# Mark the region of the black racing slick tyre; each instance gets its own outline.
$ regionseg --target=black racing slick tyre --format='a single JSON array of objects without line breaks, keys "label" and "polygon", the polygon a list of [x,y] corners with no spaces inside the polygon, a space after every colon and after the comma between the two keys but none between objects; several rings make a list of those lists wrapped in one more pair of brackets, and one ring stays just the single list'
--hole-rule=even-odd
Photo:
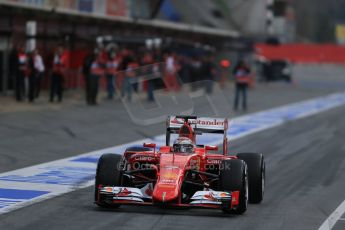
[{"label": "black racing slick tyre", "polygon": [[[122,155],[107,153],[108,154],[104,154],[99,158],[96,172],[95,183],[95,203],[99,206],[104,207],[108,207],[109,205],[101,200],[99,197],[99,195],[98,191],[99,185],[108,186],[121,186],[122,171],[121,170]],[[113,205],[110,207],[119,207],[119,205]]]},{"label": "black racing slick tyre", "polygon": [[223,207],[222,209],[224,213],[239,214],[243,214],[247,210],[248,202],[248,180],[247,167],[246,163],[242,160],[234,159],[229,160],[224,160],[222,163],[220,173],[220,191],[225,191],[229,192],[234,191],[240,191],[239,204],[234,210],[229,207]]},{"label": "black racing slick tyre", "polygon": [[241,160],[245,161],[248,167],[249,187],[249,202],[254,204],[261,203],[263,199],[264,195],[265,185],[265,164],[264,157],[262,154],[254,153],[240,153],[236,155]]}]

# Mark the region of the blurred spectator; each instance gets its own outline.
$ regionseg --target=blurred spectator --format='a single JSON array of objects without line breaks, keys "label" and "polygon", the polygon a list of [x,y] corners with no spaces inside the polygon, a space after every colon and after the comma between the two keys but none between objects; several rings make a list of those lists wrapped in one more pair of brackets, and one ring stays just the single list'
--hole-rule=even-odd
[{"label": "blurred spectator", "polygon": [[37,49],[35,49],[33,53],[34,68],[36,76],[35,77],[35,98],[38,98],[40,94],[41,87],[41,83],[45,69],[44,63],[42,57],[39,53]]},{"label": "blurred spectator", "polygon": [[89,81],[90,87],[90,105],[97,105],[97,98],[99,86],[99,80],[105,73],[105,60],[104,60],[102,52],[99,52],[96,57],[93,61],[91,65],[90,73],[91,73]]},{"label": "blurred spectator", "polygon": [[240,99],[240,94],[242,94],[242,109],[245,110],[247,109],[247,90],[250,80],[250,69],[244,60],[239,60],[233,71],[233,72],[235,79],[235,93],[234,110],[237,110],[239,101]]},{"label": "blurred spectator", "polygon": [[[116,94],[116,84],[121,88],[121,97],[125,97],[130,101],[132,97],[132,91],[141,89],[136,78],[142,76],[148,76],[143,86],[146,91],[148,101],[154,101],[154,89],[166,88],[173,91],[178,91],[180,87],[179,76],[181,76],[182,83],[197,82],[191,86],[193,91],[196,88],[205,88],[206,93],[212,93],[213,81],[217,79],[217,69],[213,56],[202,56],[203,52],[187,52],[183,50],[172,48],[167,51],[168,47],[164,47],[164,49],[156,48],[148,50],[141,46],[130,44],[119,52],[113,48],[108,53],[98,51],[90,52],[84,59],[82,65],[82,72],[85,80],[86,100],[87,104],[97,104],[97,97],[100,77],[105,76],[106,84],[107,98],[112,99]],[[25,53],[24,48],[14,49],[11,54],[12,58],[10,62],[14,76],[16,98],[19,102],[25,94],[25,81],[28,80],[29,91],[28,92],[29,100],[32,101],[40,95],[41,84],[44,73],[47,69],[51,73],[50,100],[52,103],[57,96],[59,103],[63,98],[63,84],[66,71],[69,66],[67,55],[62,46],[58,46],[54,54],[52,59],[49,63],[53,62],[52,70],[44,65],[44,60],[38,50],[34,50],[32,56]],[[77,85],[79,81],[72,80],[67,82],[70,86]],[[239,83],[237,95],[244,93]],[[78,52],[74,53],[71,54],[78,58]],[[204,84],[200,81],[209,80]],[[176,50],[181,53],[175,53]],[[138,69],[139,65],[143,67]],[[190,55],[194,55],[191,59]]]},{"label": "blurred spectator", "polygon": [[18,51],[17,62],[17,67],[18,69],[15,82],[16,82],[15,86],[16,98],[17,101],[22,101],[23,98],[25,94],[25,77],[27,76],[28,72],[28,57],[26,53],[25,52],[24,46],[20,46]]},{"label": "blurred spectator", "polygon": [[200,75],[201,77],[201,66],[202,66],[200,61],[198,57],[194,56],[191,62],[190,78],[193,83],[192,86],[192,90],[196,90],[199,86],[199,81],[201,80]]},{"label": "blurred spectator", "polygon": [[160,76],[159,71],[159,67],[157,63],[155,66],[153,57],[151,53],[148,52],[144,55],[142,63],[145,67],[144,68],[144,72],[143,74],[149,78],[146,82],[147,82],[147,97],[148,101],[153,102],[154,100],[153,89],[154,91],[154,79],[149,79],[151,78],[155,78]]},{"label": "blurred spectator", "polygon": [[165,88],[165,86],[162,75],[163,71],[162,67],[163,68],[164,66],[160,63],[164,62],[164,55],[161,49],[159,48],[157,48],[153,50],[153,60],[156,64],[154,65],[155,75],[158,77],[151,81],[154,89],[160,89]]},{"label": "blurred spectator", "polygon": [[28,96],[29,102],[33,102],[35,98],[36,88],[36,76],[37,72],[35,68],[34,57],[34,52],[32,52],[27,56],[28,58],[28,76],[27,74],[28,82]]},{"label": "blurred spectator", "polygon": [[132,95],[133,84],[136,83],[137,71],[138,71],[137,69],[139,66],[139,64],[136,58],[132,57],[128,59],[129,61],[126,69],[125,74],[122,85],[122,97],[125,97],[126,93],[127,95],[127,100],[130,101],[131,101]]},{"label": "blurred spectator", "polygon": [[190,75],[191,71],[190,62],[191,62],[187,56],[181,56],[179,59],[180,64],[180,68],[178,74],[178,76],[180,76],[183,83],[190,83],[191,81],[191,77]]},{"label": "blurred spectator", "polygon": [[116,79],[116,73],[118,70],[120,62],[120,60],[119,56],[116,55],[115,50],[111,50],[108,55],[108,59],[106,63],[106,77],[107,87],[108,99],[113,99],[114,95],[114,94],[116,94],[115,88],[116,89],[115,85]]},{"label": "blurred spectator", "polygon": [[179,84],[177,79],[178,65],[176,58],[176,57],[177,56],[172,53],[168,53],[168,54],[165,61],[165,82],[167,86],[168,90],[178,91],[179,89]]},{"label": "blurred spectator", "polygon": [[215,81],[216,73],[216,66],[214,62],[214,58],[211,54],[210,56],[205,56],[202,65],[201,69],[204,82],[204,86],[207,94],[208,94],[212,93],[213,83],[214,79]]},{"label": "blurred spectator", "polygon": [[121,53],[122,58],[121,59],[121,63],[119,69],[119,70],[123,71],[121,70],[125,70],[127,69],[127,65],[132,61],[132,56],[131,52],[132,53],[128,48],[124,48]]},{"label": "blurred spectator", "polygon": [[95,51],[91,52],[84,58],[82,70],[84,78],[85,85],[86,99],[86,103],[90,105],[92,100],[91,97],[91,89],[90,85],[91,73],[91,66],[94,61],[96,57]]},{"label": "blurred spectator", "polygon": [[14,46],[13,46],[9,54],[9,74],[12,85],[13,83],[13,87],[15,94],[14,93],[15,98],[17,97],[16,92],[17,92],[16,87],[16,83],[17,77],[19,70],[19,63],[18,56],[19,52],[18,47]]},{"label": "blurred spectator", "polygon": [[60,101],[61,103],[63,96],[63,91],[64,75],[65,69],[67,65],[66,61],[67,61],[65,56],[62,54],[64,54],[64,50],[62,46],[59,46],[56,51],[53,61],[53,69],[51,79],[51,81],[50,102],[53,102],[54,100],[55,95],[57,95],[59,103]]},{"label": "blurred spectator", "polygon": [[160,62],[159,63],[163,61],[163,57],[162,50],[160,48],[156,48],[158,49],[153,50],[153,58],[156,62]]}]

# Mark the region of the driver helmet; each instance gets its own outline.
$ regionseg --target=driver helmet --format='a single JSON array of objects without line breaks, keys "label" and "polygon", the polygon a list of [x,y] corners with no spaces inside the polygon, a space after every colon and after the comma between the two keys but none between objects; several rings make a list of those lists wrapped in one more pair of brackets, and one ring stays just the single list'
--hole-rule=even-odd
[{"label": "driver helmet", "polygon": [[186,137],[180,137],[176,139],[173,145],[173,150],[174,152],[187,153],[193,153],[194,147],[192,140]]}]

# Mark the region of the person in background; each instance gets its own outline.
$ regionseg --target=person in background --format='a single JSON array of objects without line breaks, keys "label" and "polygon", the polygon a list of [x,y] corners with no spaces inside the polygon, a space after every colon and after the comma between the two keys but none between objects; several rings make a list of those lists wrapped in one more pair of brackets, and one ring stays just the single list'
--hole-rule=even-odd
[{"label": "person in background", "polygon": [[36,90],[36,78],[37,72],[35,66],[35,59],[34,61],[35,55],[33,50],[28,56],[28,72],[27,76],[28,80],[28,96],[29,102],[34,102]]},{"label": "person in background", "polygon": [[[152,76],[153,78],[160,77],[159,69],[159,65],[158,64],[154,64],[154,60],[152,55],[150,52],[146,52],[144,56],[142,62],[144,72],[143,74],[150,78]],[[148,79],[147,82],[147,98],[149,102],[153,102],[154,100],[154,96],[153,92],[154,88],[154,79]]]},{"label": "person in background", "polygon": [[108,59],[106,63],[106,79],[107,85],[108,99],[113,99],[114,95],[115,93],[116,95],[116,89],[115,85],[116,79],[116,73],[118,70],[120,61],[115,52],[115,50],[111,50],[108,55]]},{"label": "person in background", "polygon": [[234,110],[237,110],[239,101],[240,99],[240,94],[242,94],[242,109],[245,110],[247,109],[247,90],[250,80],[250,69],[247,65],[244,60],[239,60],[233,71],[233,72],[235,79],[235,95],[234,106]]},{"label": "person in background", "polygon": [[18,50],[17,61],[18,68],[16,76],[15,85],[16,100],[18,101],[22,101],[25,94],[25,77],[27,76],[28,72],[28,56],[25,51],[24,46],[20,46]]},{"label": "person in background", "polygon": [[90,77],[89,81],[90,87],[90,100],[89,104],[92,105],[97,105],[97,99],[99,84],[99,80],[105,73],[105,60],[104,60],[102,52],[98,52],[96,56],[96,57],[91,64],[90,73]]},{"label": "person in background", "polygon": [[163,72],[164,64],[160,64],[164,62],[164,56],[163,51],[159,48],[157,48],[152,51],[151,53],[154,61],[155,62],[153,70],[154,76],[158,78],[156,78],[152,80],[151,81],[153,88],[154,89],[160,89],[165,88],[164,82],[163,79]]},{"label": "person in background", "polygon": [[170,52],[168,54],[166,58],[165,67],[165,82],[167,86],[168,90],[177,91],[179,90],[179,84],[177,78],[178,67],[176,57],[177,56]]},{"label": "person in background", "polygon": [[13,47],[11,44],[11,47],[9,55],[9,68],[10,84],[13,85],[14,94],[15,100],[16,98],[16,82],[19,70],[19,62],[18,58],[19,50],[17,46],[13,45]]},{"label": "person in background", "polygon": [[203,77],[205,90],[207,94],[211,94],[212,93],[213,85],[213,81],[215,81],[216,75],[216,66],[214,62],[214,56],[210,55],[204,57],[204,62],[203,60],[201,69]]},{"label": "person in background", "polygon": [[53,70],[51,78],[51,85],[50,98],[50,102],[54,102],[55,95],[57,95],[59,103],[60,101],[61,103],[63,96],[63,92],[64,74],[66,66],[66,59],[64,55],[64,50],[62,46],[59,46],[56,51],[53,61]]},{"label": "person in background", "polygon": [[89,52],[84,59],[82,69],[83,77],[84,75],[85,89],[86,102],[88,105],[92,104],[91,93],[90,81],[91,77],[91,66],[95,59],[97,54],[97,50],[96,50]]},{"label": "person in background", "polygon": [[41,87],[41,83],[45,69],[44,63],[42,57],[39,53],[37,49],[35,49],[33,53],[34,69],[36,74],[35,79],[35,98],[38,98],[40,94]]},{"label": "person in background", "polygon": [[179,69],[178,76],[180,76],[183,83],[190,83],[191,81],[191,71],[190,62],[191,62],[189,57],[185,56],[181,56],[179,59],[179,64],[181,68]]},{"label": "person in background", "polygon": [[134,84],[136,80],[137,72],[136,72],[139,65],[138,61],[133,57],[127,60],[129,60],[127,67],[125,71],[125,76],[124,76],[122,92],[122,97],[124,97],[126,93],[127,95],[127,100],[131,102],[133,85]]},{"label": "person in background", "polygon": [[127,87],[125,71],[126,71],[128,65],[132,60],[131,52],[128,48],[124,48],[121,52],[121,61],[119,69],[121,72],[121,97],[124,98],[126,93],[126,87]]},{"label": "person in background", "polygon": [[192,91],[198,90],[200,87],[200,82],[198,81],[203,80],[200,78],[201,74],[202,64],[199,58],[200,57],[194,56],[191,61],[190,68],[190,72],[191,78],[190,78],[192,83],[191,86]]},{"label": "person in background", "polygon": [[140,62],[142,58],[140,49],[139,49],[134,52],[133,51],[131,52],[132,60],[130,63],[134,70],[135,68],[135,73],[133,77],[132,77],[130,81],[131,81],[131,86],[135,93],[138,93],[139,91],[139,81],[136,80],[136,79],[140,74],[139,75],[140,70],[136,69],[142,64]]}]

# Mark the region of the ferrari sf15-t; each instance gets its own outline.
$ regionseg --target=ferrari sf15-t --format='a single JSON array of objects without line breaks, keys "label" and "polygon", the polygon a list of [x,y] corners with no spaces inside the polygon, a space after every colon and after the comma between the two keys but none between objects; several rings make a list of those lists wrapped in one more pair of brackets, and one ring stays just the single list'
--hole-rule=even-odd
[{"label": "ferrari sf15-t", "polygon": [[[166,145],[158,147],[155,143],[144,143],[142,147],[130,147],[122,154],[108,153],[101,156],[98,162],[95,183],[95,203],[102,207],[118,207],[122,205],[156,205],[162,207],[172,206],[176,207],[207,208],[219,209],[226,213],[243,214],[247,209],[248,203],[259,203],[263,200],[265,183],[265,164],[263,155],[255,153],[240,153],[235,156],[229,156],[227,149],[228,140],[227,135],[228,123],[227,119],[211,118],[199,118],[195,116],[171,116],[167,118],[166,137]],[[223,140],[222,153],[216,153],[219,147],[197,143],[198,135],[209,135],[221,134]],[[177,136],[172,145],[170,140],[172,136]]]}]

